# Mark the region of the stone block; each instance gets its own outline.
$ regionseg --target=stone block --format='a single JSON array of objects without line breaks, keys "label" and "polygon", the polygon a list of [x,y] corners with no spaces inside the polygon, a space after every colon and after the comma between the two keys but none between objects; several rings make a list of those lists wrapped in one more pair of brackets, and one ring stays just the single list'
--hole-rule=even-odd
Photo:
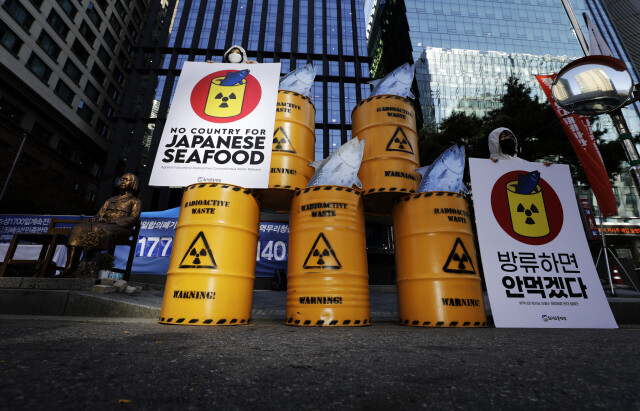
[{"label": "stone block", "polygon": [[0,288],[20,288],[22,277],[0,277]]},{"label": "stone block", "polygon": [[123,280],[118,280],[113,284],[119,292],[123,292],[126,290],[127,286],[127,281]]},{"label": "stone block", "polygon": [[103,294],[116,292],[116,287],[112,285],[108,285],[98,284],[99,285],[94,285],[92,291],[95,293],[105,293]]},{"label": "stone block", "polygon": [[100,284],[105,285],[113,285],[115,283],[115,279],[111,278],[103,278],[100,280]]},{"label": "stone block", "polygon": [[37,278],[33,277],[23,277],[21,283],[20,288],[27,289],[35,289],[37,286]]},{"label": "stone block", "polygon": [[130,294],[135,294],[137,291],[136,287],[130,286],[126,286],[125,293]]},{"label": "stone block", "polygon": [[142,289],[142,286],[135,286],[136,290],[137,293],[141,293]]},{"label": "stone block", "polygon": [[41,289],[46,290],[53,290],[68,289],[70,284],[70,279],[45,278],[34,278],[34,286],[29,288]]},{"label": "stone block", "polygon": [[92,290],[93,286],[97,283],[96,282],[95,278],[73,278],[75,279],[71,279],[70,288],[72,290],[88,290],[86,291]]}]

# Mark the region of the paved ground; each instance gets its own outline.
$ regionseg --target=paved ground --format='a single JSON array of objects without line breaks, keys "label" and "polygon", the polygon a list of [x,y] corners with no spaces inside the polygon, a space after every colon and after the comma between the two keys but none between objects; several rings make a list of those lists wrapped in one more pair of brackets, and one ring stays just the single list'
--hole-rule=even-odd
[{"label": "paved ground", "polygon": [[86,319],[74,317],[29,317],[1,316],[0,321],[0,410],[44,409],[289,409],[518,409],[522,408],[559,409],[639,409],[640,361],[637,346],[640,335],[640,327],[636,326],[615,330],[432,329],[404,327],[382,320],[370,327],[311,328],[286,326],[279,320],[256,320],[252,326],[218,327],[163,326],[152,320]]}]

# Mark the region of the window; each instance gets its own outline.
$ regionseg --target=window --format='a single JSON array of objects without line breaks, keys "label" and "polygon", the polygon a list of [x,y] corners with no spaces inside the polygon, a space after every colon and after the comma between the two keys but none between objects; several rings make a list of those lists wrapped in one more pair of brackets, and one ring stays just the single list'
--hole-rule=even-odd
[{"label": "window", "polygon": [[82,118],[86,121],[90,123],[93,117],[93,110],[90,109],[84,101],[85,100],[80,100],[76,111],[80,116]]},{"label": "window", "polygon": [[127,14],[126,10],[124,6],[120,0],[116,0],[114,5],[116,10],[122,19],[124,20]]},{"label": "window", "polygon": [[67,144],[64,140],[60,140],[57,147],[57,151],[62,155],[67,158],[71,158],[73,153],[73,149],[71,145]]},{"label": "window", "polygon": [[107,30],[106,32],[105,30],[104,38],[105,42],[109,47],[112,51],[115,51],[117,45],[117,41],[116,40],[111,33]]},{"label": "window", "polygon": [[23,43],[17,36],[4,22],[0,21],[0,43],[7,49],[16,55],[18,53]]},{"label": "window", "polygon": [[21,122],[25,115],[23,112],[3,98],[0,98],[0,114],[1,114],[9,118],[14,124],[20,125]]},{"label": "window", "polygon": [[52,70],[47,66],[43,60],[39,58],[36,54],[32,52],[26,66],[33,73],[41,80],[46,83],[47,83],[52,72]]},{"label": "window", "polygon": [[80,83],[79,82],[82,76],[82,73],[78,67],[68,58],[63,68],[63,70],[69,77],[72,80],[76,83]]},{"label": "window", "polygon": [[109,21],[114,30],[116,34],[116,35],[120,35],[122,28],[122,27],[117,18],[115,13],[112,13]]},{"label": "window", "polygon": [[126,69],[129,67],[130,63],[129,59],[126,56],[121,50],[118,55],[118,60],[124,69]]},{"label": "window", "polygon": [[125,78],[124,79],[124,74],[116,67],[114,67],[113,72],[113,76],[116,80],[118,84],[122,86]]},{"label": "window", "polygon": [[98,89],[94,86],[88,80],[84,90],[87,97],[92,101],[96,103],[97,103],[98,100],[100,96]]},{"label": "window", "polygon": [[131,35],[132,39],[136,40],[138,34],[136,29],[132,23],[130,22],[127,27],[127,30],[130,35]]},{"label": "window", "polygon": [[109,84],[107,91],[108,96],[111,97],[112,100],[117,103],[117,102],[119,98],[120,94],[116,87],[112,84]]},{"label": "window", "polygon": [[30,1],[34,6],[37,10],[38,9],[41,7],[43,0],[30,0]]},{"label": "window", "polygon": [[93,3],[89,3],[88,7],[87,8],[87,15],[94,24],[98,29],[100,28],[101,18],[95,7]]},{"label": "window", "polygon": [[81,25],[79,30],[83,37],[87,40],[88,44],[92,47],[96,39],[96,35],[93,31],[85,21],[83,21]]},{"label": "window", "polygon": [[82,61],[86,61],[88,60],[90,55],[88,51],[86,49],[78,40],[79,39],[75,39],[73,44],[71,47],[71,49],[78,58]]},{"label": "window", "polygon": [[95,62],[91,70],[91,73],[96,80],[97,80],[99,84],[103,84],[106,78],[106,74],[105,73],[102,69],[101,70]]},{"label": "window", "polygon": [[76,8],[71,2],[71,0],[57,0],[60,6],[71,19],[73,19],[77,13],[77,9]]},{"label": "window", "polygon": [[134,20],[137,25],[141,25],[142,21],[142,19],[138,10],[136,9],[134,9],[133,18]]},{"label": "window", "polygon": [[96,1],[96,5],[97,3],[103,11],[106,11],[108,7],[108,3],[107,0],[94,0]]},{"label": "window", "polygon": [[60,79],[59,79],[57,84],[53,92],[59,97],[66,103],[69,105],[72,103],[74,96],[72,89],[68,86]]},{"label": "window", "polygon": [[102,113],[108,118],[112,118],[114,114],[114,110],[112,106],[106,101],[104,101],[101,109]]},{"label": "window", "polygon": [[57,34],[64,40],[69,31],[68,27],[61,17],[55,10],[51,10],[51,11],[47,19],[47,21]]},{"label": "window", "polygon": [[33,136],[48,145],[51,140],[53,133],[41,125],[37,122],[35,122],[33,128],[32,126],[31,135]]},{"label": "window", "polygon": [[53,38],[46,33],[43,28],[37,41],[37,42],[44,51],[55,61],[60,53],[61,49],[56,43]]},{"label": "window", "polygon": [[2,6],[15,21],[17,22],[27,31],[29,30],[34,20],[33,16],[16,0],[5,0]]},{"label": "window", "polygon": [[99,135],[106,138],[109,132],[109,127],[100,119],[98,119],[95,128]]},{"label": "window", "polygon": [[98,58],[102,61],[106,68],[108,69],[111,61],[111,58],[106,50],[103,46],[100,46],[97,54]]}]

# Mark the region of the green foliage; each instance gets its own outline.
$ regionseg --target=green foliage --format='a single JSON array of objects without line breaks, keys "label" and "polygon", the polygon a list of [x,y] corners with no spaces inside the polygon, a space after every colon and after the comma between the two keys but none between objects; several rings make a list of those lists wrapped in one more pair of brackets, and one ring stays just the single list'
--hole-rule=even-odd
[{"label": "green foliage", "polygon": [[[502,106],[491,111],[483,118],[461,112],[457,112],[442,121],[438,129],[431,125],[425,126],[419,133],[420,162],[422,166],[429,165],[445,150],[453,144],[465,145],[467,158],[489,158],[488,134],[497,127],[506,127],[512,130],[517,137],[519,146],[519,157],[531,161],[549,160],[553,162],[570,165],[573,179],[588,184],[584,171],[569,141],[560,121],[549,103],[540,103],[537,97],[531,98],[531,90],[516,78],[512,77],[506,82],[507,92],[501,99]],[[624,151],[617,140],[607,141],[602,140],[602,132],[597,132],[595,138],[611,179],[620,172],[621,163],[626,160]],[[468,168],[467,166],[465,181],[468,182]]]},{"label": "green foliage", "polygon": [[114,266],[115,256],[108,253],[100,253],[98,256],[96,264],[97,264],[97,269],[100,270],[111,270]]}]

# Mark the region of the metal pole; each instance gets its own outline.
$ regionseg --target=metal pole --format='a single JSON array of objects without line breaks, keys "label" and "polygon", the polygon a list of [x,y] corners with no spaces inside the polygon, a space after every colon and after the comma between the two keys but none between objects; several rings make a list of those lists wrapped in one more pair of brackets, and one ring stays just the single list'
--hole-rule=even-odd
[{"label": "metal pole", "polygon": [[23,149],[24,145],[26,141],[26,134],[23,134],[23,138],[20,146],[8,175],[1,193],[0,194],[0,201],[2,201],[2,199],[7,188],[9,182],[11,178],[16,165],[18,161],[20,155]]},{"label": "metal pole", "polygon": [[618,134],[619,139],[622,145],[630,165],[629,171],[637,192],[640,193],[640,156],[634,143],[626,121],[620,109],[617,109],[610,114],[614,125]]},{"label": "metal pole", "polygon": [[602,245],[602,251],[604,251],[605,263],[610,286],[611,290],[611,295],[616,296],[611,273],[609,261],[608,257],[607,248],[605,237],[605,233],[603,229],[603,219],[602,212],[599,210],[600,226]]},{"label": "metal pole", "polygon": [[561,0],[566,13],[580,45],[585,55],[589,55],[589,47],[584,35],[579,25],[578,21],[568,0]]}]

